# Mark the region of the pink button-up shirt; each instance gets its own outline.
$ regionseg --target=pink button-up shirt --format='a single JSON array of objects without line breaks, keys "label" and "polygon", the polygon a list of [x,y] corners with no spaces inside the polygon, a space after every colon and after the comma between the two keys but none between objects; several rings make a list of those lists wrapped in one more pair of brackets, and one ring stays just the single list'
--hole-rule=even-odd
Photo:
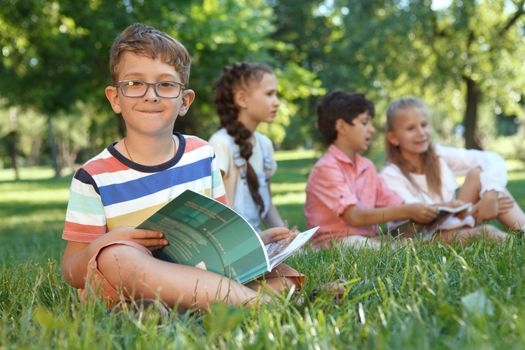
[{"label": "pink button-up shirt", "polygon": [[378,175],[374,165],[370,160],[357,154],[354,162],[335,145],[331,145],[321,159],[316,163],[309,176],[306,188],[306,202],[304,211],[309,227],[320,226],[318,233],[313,238],[314,245],[327,245],[329,240],[342,238],[351,235],[377,236],[377,225],[357,227],[352,227],[343,219],[342,215],[348,207],[355,205],[362,208],[377,208],[398,205],[404,201],[386,186]]}]

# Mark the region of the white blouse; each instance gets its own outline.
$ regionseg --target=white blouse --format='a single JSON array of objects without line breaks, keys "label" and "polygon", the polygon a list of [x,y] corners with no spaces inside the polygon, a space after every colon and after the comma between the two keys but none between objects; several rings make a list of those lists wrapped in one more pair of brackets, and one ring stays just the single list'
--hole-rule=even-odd
[{"label": "white blouse", "polygon": [[439,157],[441,172],[441,179],[442,183],[441,194],[442,198],[430,191],[424,174],[419,174],[411,173],[413,180],[419,186],[419,190],[407,179],[396,165],[389,163],[384,167],[380,174],[387,185],[408,203],[421,203],[432,204],[451,201],[455,199],[456,191],[459,186],[455,176],[465,176],[471,169],[478,167],[482,168],[480,176],[481,186],[480,196],[489,190],[503,191],[507,183],[507,175],[506,164],[502,157],[495,153],[486,151],[472,150],[436,145],[436,151]]}]

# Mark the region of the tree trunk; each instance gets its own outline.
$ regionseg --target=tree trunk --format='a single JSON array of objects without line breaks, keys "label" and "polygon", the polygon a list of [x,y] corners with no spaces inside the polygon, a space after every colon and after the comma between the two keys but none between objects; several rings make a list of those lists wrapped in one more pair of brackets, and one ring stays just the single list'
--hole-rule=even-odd
[{"label": "tree trunk", "polygon": [[20,180],[19,170],[17,161],[18,157],[18,129],[17,108],[10,108],[9,112],[10,122],[12,123],[13,129],[7,136],[7,142],[9,155],[11,159],[12,167],[14,171],[16,181]]},{"label": "tree trunk", "polygon": [[469,77],[463,77],[466,84],[466,108],[463,121],[464,129],[465,147],[468,149],[482,149],[479,139],[477,129],[478,108],[479,98],[479,88],[476,82]]},{"label": "tree trunk", "polygon": [[53,167],[55,171],[55,177],[57,178],[61,176],[61,172],[62,170],[60,162],[58,158],[58,154],[56,141],[55,134],[52,122],[52,119],[50,115],[48,115],[48,132],[49,142],[51,149],[51,155]]},{"label": "tree trunk", "polygon": [[14,171],[15,176],[15,180],[20,180],[19,170],[17,161],[18,155],[17,139],[18,139],[17,135],[17,131],[11,131],[8,135],[8,142],[9,154],[11,159],[12,167]]},{"label": "tree trunk", "polygon": [[41,154],[42,142],[42,137],[40,136],[35,136],[31,143],[32,144],[30,153],[27,160],[27,165],[30,166],[34,166],[39,164]]}]

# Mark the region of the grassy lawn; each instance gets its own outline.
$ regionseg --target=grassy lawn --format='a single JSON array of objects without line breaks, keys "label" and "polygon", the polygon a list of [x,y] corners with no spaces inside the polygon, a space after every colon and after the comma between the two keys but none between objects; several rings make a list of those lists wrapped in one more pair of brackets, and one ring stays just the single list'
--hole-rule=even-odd
[{"label": "grassy lawn", "polygon": [[[522,348],[525,343],[525,240],[515,236],[502,246],[478,240],[465,247],[414,243],[400,248],[384,247],[378,251],[335,248],[317,253],[309,249],[287,261],[308,276],[308,282],[301,293],[306,295],[315,285],[342,277],[349,281],[346,295],[340,303],[323,296],[296,306],[296,296],[283,296],[257,310],[235,309],[216,304],[212,313],[172,313],[169,319],[159,325],[156,319],[128,313],[109,313],[98,303],[79,304],[77,293],[63,283],[58,265],[64,244],[60,237],[67,199],[70,176],[50,181],[48,169],[26,169],[22,174],[23,181],[13,182],[10,170],[0,170],[0,349],[19,348],[185,348],[284,348],[325,349],[332,348],[407,349],[454,348],[479,349]],[[304,183],[317,155],[311,152],[280,152],[277,156],[280,168],[272,181],[274,199],[282,215],[291,224],[306,227],[302,211],[304,200]],[[517,165],[509,173],[509,188],[521,204],[525,207],[525,172]]]}]

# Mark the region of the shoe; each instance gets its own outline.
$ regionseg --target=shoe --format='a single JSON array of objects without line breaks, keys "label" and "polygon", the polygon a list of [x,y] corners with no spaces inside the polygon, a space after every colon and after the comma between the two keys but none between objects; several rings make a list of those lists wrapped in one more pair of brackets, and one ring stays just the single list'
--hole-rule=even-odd
[{"label": "shoe", "polygon": [[111,311],[118,314],[125,312],[130,312],[138,318],[145,318],[158,317],[159,323],[169,318],[171,311],[165,304],[160,301],[151,299],[140,299],[127,303],[119,304]]},{"label": "shoe", "polygon": [[145,299],[138,302],[138,313],[157,313],[160,320],[168,318],[171,310],[163,303],[157,300]]},{"label": "shoe", "polygon": [[340,301],[343,297],[345,293],[348,282],[344,279],[338,279],[324,284],[319,287],[313,289],[309,296],[310,301],[314,300],[320,295],[326,295],[332,296],[335,301]]}]

